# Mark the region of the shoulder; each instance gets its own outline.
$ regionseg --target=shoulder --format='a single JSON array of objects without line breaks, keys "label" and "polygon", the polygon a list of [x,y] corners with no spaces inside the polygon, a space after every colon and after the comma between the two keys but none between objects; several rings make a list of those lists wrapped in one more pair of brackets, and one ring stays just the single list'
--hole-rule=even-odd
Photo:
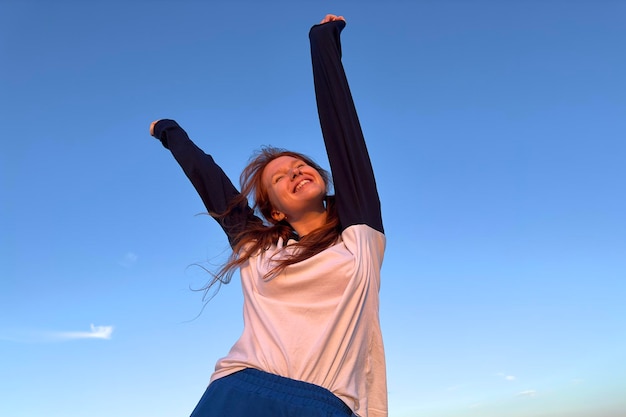
[{"label": "shoulder", "polygon": [[365,224],[356,224],[346,228],[341,234],[342,239],[344,243],[353,253],[358,254],[367,253],[371,255],[376,254],[382,258],[386,245],[386,238],[383,233]]}]

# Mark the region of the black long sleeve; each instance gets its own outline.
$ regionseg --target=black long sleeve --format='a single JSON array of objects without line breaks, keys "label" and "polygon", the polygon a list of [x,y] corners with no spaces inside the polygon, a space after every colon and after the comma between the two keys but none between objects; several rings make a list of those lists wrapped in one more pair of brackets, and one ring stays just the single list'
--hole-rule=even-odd
[{"label": "black long sleeve", "polygon": [[379,231],[384,232],[379,198],[370,159],[341,59],[342,54],[341,49],[340,34],[345,26],[345,21],[335,21],[313,26],[309,33],[314,81],[319,118],[333,177],[338,211],[342,230],[354,224],[365,224]]},{"label": "black long sleeve", "polygon": [[165,147],[169,149],[200,196],[210,215],[216,219],[227,235],[231,246],[237,234],[245,228],[248,222],[262,222],[254,214],[252,209],[245,204],[230,211],[227,217],[221,216],[226,210],[239,193],[230,180],[216,163],[211,156],[205,153],[190,140],[186,132],[173,120],[164,119],[159,121],[154,128],[154,136],[160,140]]},{"label": "black long sleeve", "polygon": [[[375,180],[370,160],[341,60],[340,34],[345,26],[343,20],[312,26],[309,33],[315,89],[319,118],[333,177],[338,211],[342,230],[354,224],[366,224],[383,233],[382,217]],[[232,201],[239,196],[239,192],[211,156],[205,153],[192,142],[184,130],[173,120],[163,119],[154,126],[154,136],[162,142],[163,146],[169,149],[200,196],[208,211],[218,222],[226,233],[231,244],[240,231],[244,230],[249,222],[262,222],[246,204],[229,212],[228,216],[221,216],[230,206]]]}]

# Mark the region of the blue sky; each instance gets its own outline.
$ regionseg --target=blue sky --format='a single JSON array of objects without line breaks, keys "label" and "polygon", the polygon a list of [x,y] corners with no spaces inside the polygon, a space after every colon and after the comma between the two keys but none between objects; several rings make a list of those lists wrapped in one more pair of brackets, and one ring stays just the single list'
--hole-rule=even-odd
[{"label": "blue sky", "polygon": [[614,417],[626,414],[626,192],[626,54],[626,3],[619,1],[393,1],[211,2],[166,0],[149,2],[2,1],[0,36],[0,121],[2,125],[0,235],[0,414],[15,417],[188,416],[205,388],[216,360],[226,353],[241,331],[241,295],[235,280],[203,308],[202,293],[192,292],[209,278],[195,263],[213,269],[226,257],[227,243],[216,223],[201,214],[205,208],[168,152],[147,134],[151,120],[175,118],[235,181],[253,150],[268,144],[305,152],[327,167],[314,101],[307,31],[328,12],[345,15],[349,23],[343,34],[344,62],[377,175],[389,245],[382,274],[381,313],[387,356],[391,417]]}]

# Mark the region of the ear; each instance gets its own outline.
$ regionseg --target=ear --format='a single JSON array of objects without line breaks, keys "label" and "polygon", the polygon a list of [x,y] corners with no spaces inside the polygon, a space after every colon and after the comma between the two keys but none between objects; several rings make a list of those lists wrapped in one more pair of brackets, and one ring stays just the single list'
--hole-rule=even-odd
[{"label": "ear", "polygon": [[273,210],[271,214],[273,219],[278,222],[282,221],[282,220],[286,219],[286,215],[283,213],[279,211],[275,210]]}]

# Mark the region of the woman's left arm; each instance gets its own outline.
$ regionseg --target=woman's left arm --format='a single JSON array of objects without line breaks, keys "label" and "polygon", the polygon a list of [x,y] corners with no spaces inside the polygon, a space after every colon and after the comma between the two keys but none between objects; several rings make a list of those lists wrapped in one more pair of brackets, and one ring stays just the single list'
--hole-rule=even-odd
[{"label": "woman's left arm", "polygon": [[328,15],[321,24],[313,26],[309,33],[315,89],[319,118],[333,177],[337,204],[342,230],[354,224],[365,224],[384,233],[380,204],[374,174],[356,110],[341,60],[341,49],[340,34],[346,23],[342,17]]}]

